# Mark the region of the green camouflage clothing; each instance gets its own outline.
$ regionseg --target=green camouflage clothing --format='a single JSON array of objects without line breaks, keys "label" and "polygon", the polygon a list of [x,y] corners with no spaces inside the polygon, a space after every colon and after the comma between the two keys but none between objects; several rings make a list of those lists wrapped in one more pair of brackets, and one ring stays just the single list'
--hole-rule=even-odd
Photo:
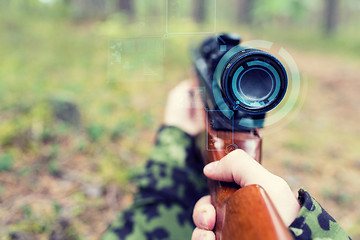
[{"label": "green camouflage clothing", "polygon": [[[165,239],[178,240],[190,239],[195,226],[192,220],[192,211],[197,200],[208,193],[206,177],[202,173],[203,168],[200,151],[196,147],[195,139],[176,127],[162,127],[159,131],[154,149],[144,170],[137,178],[138,192],[135,197],[133,205],[119,215],[103,236],[101,240],[160,240]],[[299,190],[299,200],[302,206],[298,217],[289,228],[297,240],[312,239],[350,239],[339,226],[305,190]]]},{"label": "green camouflage clothing", "polygon": [[169,239],[190,239],[194,226],[192,219],[192,211],[196,201],[204,195],[208,194],[206,178],[202,173],[203,164],[198,160],[201,159],[200,153],[196,146],[194,138],[175,127],[163,127],[159,131],[154,149],[151,154],[143,173],[138,176],[137,180],[138,192],[135,197],[133,206],[123,212],[104,235],[102,239],[107,240],[118,239],[135,240],[150,239],[148,240]]},{"label": "green camouflage clothing", "polygon": [[309,193],[303,189],[299,189],[299,201],[301,208],[297,218],[294,221],[289,227],[290,230],[295,237],[296,240],[305,240],[309,239],[322,240],[330,240],[334,239],[339,240],[347,240],[351,239],[340,226],[321,206],[315,199],[311,197]]}]

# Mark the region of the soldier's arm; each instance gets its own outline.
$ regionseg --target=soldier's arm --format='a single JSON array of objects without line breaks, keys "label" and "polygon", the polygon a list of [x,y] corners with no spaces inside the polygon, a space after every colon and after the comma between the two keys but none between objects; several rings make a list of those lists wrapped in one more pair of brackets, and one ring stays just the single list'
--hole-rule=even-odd
[{"label": "soldier's arm", "polygon": [[295,237],[296,240],[321,239],[327,239],[346,240],[351,239],[335,220],[335,219],[330,216],[314,198],[304,189],[300,189],[298,199],[301,206],[300,212],[297,217],[289,227],[289,228]]},{"label": "soldier's arm", "polygon": [[124,239],[129,240],[156,239],[190,239],[194,225],[192,221],[192,211],[196,201],[202,196],[208,194],[206,179],[202,173],[203,164],[202,163],[200,153],[196,146],[196,133],[198,133],[201,127],[198,123],[193,111],[189,111],[188,103],[190,103],[189,92],[192,88],[190,82],[184,82],[179,85],[170,93],[166,110],[164,126],[158,131],[155,145],[146,165],[136,179],[138,190],[135,196],[133,205],[129,208],[121,213],[118,217],[111,225],[108,230],[101,239],[106,240]]}]

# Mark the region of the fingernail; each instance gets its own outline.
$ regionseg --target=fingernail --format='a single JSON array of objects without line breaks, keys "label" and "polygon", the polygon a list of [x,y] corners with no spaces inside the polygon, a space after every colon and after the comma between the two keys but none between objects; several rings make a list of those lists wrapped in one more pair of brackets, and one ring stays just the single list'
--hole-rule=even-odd
[{"label": "fingernail", "polygon": [[218,161],[214,161],[216,162],[212,162],[208,164],[204,167],[204,173],[211,174],[215,172],[216,167],[218,163]]}]

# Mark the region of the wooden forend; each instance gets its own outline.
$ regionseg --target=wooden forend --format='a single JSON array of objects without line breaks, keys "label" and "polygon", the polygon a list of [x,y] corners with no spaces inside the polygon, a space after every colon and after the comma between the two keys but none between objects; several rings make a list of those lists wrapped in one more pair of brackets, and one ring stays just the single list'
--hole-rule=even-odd
[{"label": "wooden forend", "polygon": [[[216,209],[217,217],[215,231],[217,240],[247,240],[268,239],[266,240],[293,239],[266,193],[264,189],[257,185],[248,186],[240,189],[236,184],[209,180],[209,186],[212,202]],[[206,152],[205,163],[217,161],[224,157],[226,154],[238,148],[242,149],[248,153],[257,161],[261,164],[261,144],[262,140],[257,130],[251,133],[237,132],[215,131],[212,130],[208,132],[207,144],[208,148]]]}]

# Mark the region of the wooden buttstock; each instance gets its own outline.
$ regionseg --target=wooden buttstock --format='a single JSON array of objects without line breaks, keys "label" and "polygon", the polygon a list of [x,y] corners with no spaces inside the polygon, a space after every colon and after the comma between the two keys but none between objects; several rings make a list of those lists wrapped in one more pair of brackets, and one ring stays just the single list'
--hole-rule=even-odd
[{"label": "wooden buttstock", "polygon": [[[216,209],[217,217],[215,231],[217,240],[235,240],[239,239],[244,240],[253,240],[262,239],[272,240],[293,239],[289,231],[283,222],[278,213],[264,189],[257,185],[251,185],[240,189],[236,184],[209,180],[209,186],[212,202]],[[205,159],[205,164],[213,161],[217,161],[224,157],[227,153],[238,148],[242,149],[250,154],[256,161],[261,162],[261,138],[256,131],[252,133],[208,131],[208,150]]]}]

